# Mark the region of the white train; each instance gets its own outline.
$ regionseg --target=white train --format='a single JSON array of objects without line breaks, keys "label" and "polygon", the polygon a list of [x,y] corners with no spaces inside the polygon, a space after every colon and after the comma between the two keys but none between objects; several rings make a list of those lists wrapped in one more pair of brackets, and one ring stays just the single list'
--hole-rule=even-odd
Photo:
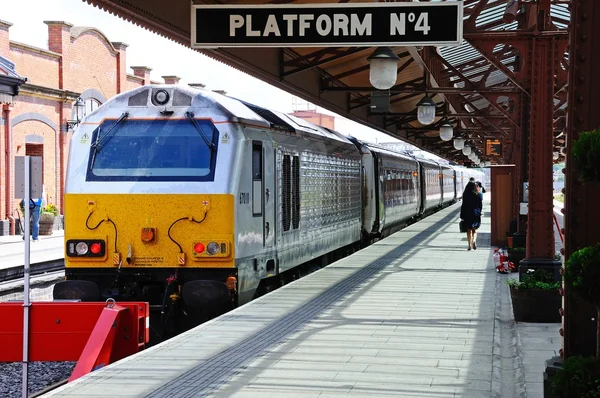
[{"label": "white train", "polygon": [[484,179],[480,171],[420,159],[355,139],[291,116],[208,91],[180,85],[149,85],[118,95],[84,118],[71,139],[65,191],[66,280],[55,287],[54,298],[145,300],[161,315],[163,325],[179,322],[194,310],[210,317],[243,303],[295,276],[302,267],[329,262],[393,232],[413,220],[460,199],[468,178]]}]

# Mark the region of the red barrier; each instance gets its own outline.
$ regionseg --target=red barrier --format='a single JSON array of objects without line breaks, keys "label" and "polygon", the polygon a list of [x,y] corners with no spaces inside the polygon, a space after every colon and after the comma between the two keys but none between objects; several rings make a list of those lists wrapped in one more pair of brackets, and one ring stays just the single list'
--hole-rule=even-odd
[{"label": "red barrier", "polygon": [[564,237],[561,228],[560,228],[556,214],[553,213],[553,215],[554,221],[560,237],[562,243],[564,244]]},{"label": "red barrier", "polygon": [[[109,304],[101,302],[88,303],[74,302],[33,302],[30,308],[28,361],[78,361],[69,382],[96,369],[107,365],[142,350],[149,341],[149,304],[145,302],[123,302]],[[21,362],[23,358],[23,302],[0,303],[0,317],[3,321],[0,327],[0,362]]]}]

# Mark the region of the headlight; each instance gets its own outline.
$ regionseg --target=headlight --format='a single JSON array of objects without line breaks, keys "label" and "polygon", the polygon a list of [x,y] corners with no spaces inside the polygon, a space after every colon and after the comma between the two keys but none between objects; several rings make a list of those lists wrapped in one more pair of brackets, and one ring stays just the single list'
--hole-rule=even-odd
[{"label": "headlight", "polygon": [[83,242],[79,242],[76,246],[75,249],[77,254],[79,255],[83,255],[87,253],[88,251],[88,247],[87,243]]},{"label": "headlight", "polygon": [[66,242],[67,249],[66,253],[68,257],[75,258],[100,258],[106,256],[106,245],[104,240],[100,239],[71,239]]},{"label": "headlight", "polygon": [[220,252],[220,245],[216,242],[210,242],[207,247],[207,251],[210,255],[214,255]]},{"label": "headlight", "polygon": [[156,92],[154,96],[155,102],[159,104],[159,105],[163,105],[167,103],[169,100],[169,95],[167,91],[161,89]]}]

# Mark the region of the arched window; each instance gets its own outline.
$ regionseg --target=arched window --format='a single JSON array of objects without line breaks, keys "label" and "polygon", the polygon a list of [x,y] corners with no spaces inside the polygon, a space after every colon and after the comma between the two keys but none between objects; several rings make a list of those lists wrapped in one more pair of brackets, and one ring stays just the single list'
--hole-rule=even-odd
[{"label": "arched window", "polygon": [[85,104],[84,113],[85,114],[81,116],[85,116],[97,109],[101,104],[101,102],[93,98],[88,98],[90,99],[85,100]]}]

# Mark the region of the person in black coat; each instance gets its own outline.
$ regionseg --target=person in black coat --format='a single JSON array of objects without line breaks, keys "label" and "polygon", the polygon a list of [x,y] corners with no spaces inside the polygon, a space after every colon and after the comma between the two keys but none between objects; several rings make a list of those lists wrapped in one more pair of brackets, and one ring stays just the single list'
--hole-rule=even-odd
[{"label": "person in black coat", "polygon": [[476,239],[477,237],[477,230],[481,224],[482,205],[483,197],[482,193],[480,192],[480,188],[475,182],[469,182],[465,188],[463,194],[460,217],[463,221],[467,230],[468,250],[477,249]]}]

